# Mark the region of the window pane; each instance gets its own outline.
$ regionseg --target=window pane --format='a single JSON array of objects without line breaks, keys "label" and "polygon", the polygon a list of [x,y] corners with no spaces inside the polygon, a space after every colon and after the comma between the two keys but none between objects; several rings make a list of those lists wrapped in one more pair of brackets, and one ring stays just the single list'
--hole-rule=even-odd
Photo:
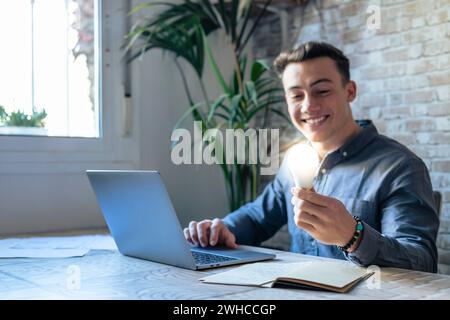
[{"label": "window pane", "polygon": [[[0,50],[0,69],[3,75],[0,79],[0,105],[4,107],[5,112],[0,122],[0,134],[36,134],[54,136],[85,137],[99,137],[97,67],[94,57],[97,49],[95,29],[96,23],[96,0],[1,0],[0,5],[0,39],[8,50]],[[44,110],[46,115],[41,113],[42,121],[39,121],[39,113]],[[34,111],[35,121],[29,120]],[[45,127],[29,129],[28,127]]]}]

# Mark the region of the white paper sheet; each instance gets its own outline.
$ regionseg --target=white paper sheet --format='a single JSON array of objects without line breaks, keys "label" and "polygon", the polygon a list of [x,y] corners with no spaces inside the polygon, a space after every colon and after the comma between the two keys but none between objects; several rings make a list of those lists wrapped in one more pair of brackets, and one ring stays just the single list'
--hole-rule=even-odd
[{"label": "white paper sheet", "polygon": [[82,256],[88,253],[90,249],[105,250],[117,250],[115,243],[111,236],[107,235],[84,235],[80,236],[58,237],[13,238],[0,240],[0,258],[53,258],[76,257]]},{"label": "white paper sheet", "polygon": [[0,259],[3,258],[58,258],[79,257],[83,256],[89,252],[89,249],[8,249],[0,248]]}]

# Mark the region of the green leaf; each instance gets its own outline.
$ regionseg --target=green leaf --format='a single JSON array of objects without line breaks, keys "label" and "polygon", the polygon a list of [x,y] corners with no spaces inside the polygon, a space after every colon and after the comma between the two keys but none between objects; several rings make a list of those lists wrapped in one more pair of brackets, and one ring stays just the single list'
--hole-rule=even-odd
[{"label": "green leaf", "polygon": [[236,36],[237,32],[236,32],[238,20],[238,12],[239,4],[240,0],[232,0],[231,3],[231,10],[229,15],[230,19],[230,34],[232,42],[233,43],[237,42],[236,41]]},{"label": "green leaf", "polygon": [[11,112],[8,116],[5,112],[5,117],[4,122],[5,126],[31,127],[44,127],[45,125],[44,119],[48,116],[45,110],[38,112],[34,111],[30,116],[22,111],[19,110]]},{"label": "green leaf", "polygon": [[226,94],[222,94],[215,100],[210,109],[207,120],[208,124],[210,122],[214,115],[216,115],[216,109],[220,106],[221,106],[224,100],[228,97]]},{"label": "green leaf", "polygon": [[218,0],[218,11],[220,15],[222,18],[224,25],[223,25],[225,33],[228,35],[229,35],[230,31],[230,27],[229,16],[227,12],[226,7],[224,0]]},{"label": "green leaf", "polygon": [[245,83],[245,85],[246,91],[250,99],[256,107],[257,105],[258,107],[258,95],[256,90],[255,85],[253,81],[249,81]]},{"label": "green leaf", "polygon": [[[233,72],[233,75],[230,81],[230,88],[232,92],[233,96],[240,93],[244,95],[245,93],[245,85],[243,84],[244,87],[242,89],[243,92],[241,92],[241,88],[239,84],[239,82],[244,80],[247,62],[247,57],[245,56],[240,58],[239,59],[239,68],[236,67]],[[246,108],[240,108],[243,110]]]},{"label": "green leaf", "polygon": [[256,82],[266,71],[270,70],[270,66],[267,61],[263,60],[257,60],[252,64],[251,71],[251,78],[250,76],[251,81]]},{"label": "green leaf", "polygon": [[198,103],[197,103],[184,112],[175,125],[173,129],[174,130],[178,129],[186,118],[199,108],[205,104],[202,102]]},{"label": "green leaf", "polygon": [[272,1],[273,0],[266,0],[263,7],[254,21],[252,26],[250,30],[247,34],[243,41],[241,43],[239,48],[237,48],[237,51],[238,57],[247,44],[257,27],[260,21],[266,12],[268,7]]},{"label": "green leaf", "polygon": [[205,49],[206,55],[211,67],[212,71],[219,83],[222,88],[223,91],[228,95],[230,95],[230,90],[225,81],[215,60],[210,48],[207,42],[205,33],[202,30],[203,40],[205,44]]},{"label": "green leaf", "polygon": [[284,90],[278,87],[270,87],[272,88],[263,89],[265,90],[258,91],[258,94],[261,98],[261,96],[265,96],[270,94],[271,95],[278,94],[276,95],[284,98],[285,94],[284,95]]},{"label": "green leaf", "polygon": [[279,110],[271,108],[271,111],[275,113],[277,115],[281,117],[289,123],[291,122],[291,119],[283,112]]},{"label": "green leaf", "polygon": [[229,116],[224,114],[217,111],[214,114],[214,116],[216,116],[223,119],[227,121],[229,120]]},{"label": "green leaf", "polygon": [[152,6],[161,5],[174,6],[174,4],[173,3],[165,2],[155,2],[151,3],[143,3],[136,6],[128,13],[129,16],[133,15],[144,9],[148,8]]},{"label": "green leaf", "polygon": [[[262,102],[256,107],[251,109],[248,114],[247,117],[247,121],[249,121],[259,112],[276,104],[283,103],[284,101],[284,99],[275,97],[276,98],[270,98]],[[271,110],[273,111],[276,110],[272,108]]]},{"label": "green leaf", "polygon": [[240,2],[242,3],[240,10],[239,16],[242,17],[243,21],[241,25],[241,27],[237,34],[236,45],[237,49],[241,48],[241,42],[246,32],[248,23],[250,21],[252,12],[252,0],[244,0]]},{"label": "green leaf", "polygon": [[202,33],[207,34],[219,28],[217,21],[211,19],[211,15],[198,3],[185,0],[182,4],[177,4],[161,2],[144,5],[136,8],[135,12],[156,4],[169,6],[169,9],[165,10],[146,22],[135,25],[127,36],[128,42],[125,48],[129,53],[128,62],[132,61],[146,52],[157,48],[174,53],[175,56],[184,58],[193,67],[197,74],[201,77],[203,72],[205,51],[204,46],[204,38]]},{"label": "green leaf", "polygon": [[238,95],[233,96],[231,100],[230,106],[231,114],[229,120],[229,128],[234,128],[235,121],[237,116],[238,116],[240,104],[242,97],[242,95],[240,94],[236,94]]},{"label": "green leaf", "polygon": [[273,87],[275,83],[279,83],[279,80],[271,77],[260,77],[259,79],[255,81],[255,85],[257,90],[260,91],[267,86],[271,86]]},{"label": "green leaf", "polygon": [[8,116],[7,112],[6,112],[4,107],[0,105],[0,123],[3,123],[5,120],[6,122],[6,120]]}]

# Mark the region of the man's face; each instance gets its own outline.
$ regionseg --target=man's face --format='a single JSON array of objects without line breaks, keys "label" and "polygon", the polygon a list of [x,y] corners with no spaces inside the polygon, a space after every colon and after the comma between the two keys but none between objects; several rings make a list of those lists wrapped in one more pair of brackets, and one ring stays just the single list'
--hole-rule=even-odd
[{"label": "man's face", "polygon": [[339,140],[346,131],[345,128],[354,121],[349,104],[356,97],[356,85],[352,80],[344,85],[340,74],[334,61],[327,57],[321,57],[298,63],[292,63],[287,66],[282,76],[282,80],[286,95],[286,99],[290,116],[293,123],[296,127],[309,141],[326,143],[335,140]]}]

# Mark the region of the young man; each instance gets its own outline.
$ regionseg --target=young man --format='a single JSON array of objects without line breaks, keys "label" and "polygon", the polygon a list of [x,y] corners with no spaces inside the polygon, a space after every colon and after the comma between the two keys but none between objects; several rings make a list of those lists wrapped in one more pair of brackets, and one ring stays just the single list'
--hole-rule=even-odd
[{"label": "young man", "polygon": [[272,236],[282,226],[287,223],[292,238],[291,251],[306,254],[349,260],[363,266],[374,264],[382,266],[405,268],[430,272],[437,272],[437,256],[436,239],[439,223],[434,202],[429,174],[423,161],[401,144],[378,133],[375,127],[369,120],[360,125],[353,119],[350,104],[355,98],[357,90],[356,83],[350,79],[349,60],[340,50],[327,43],[309,42],[294,50],[280,54],[274,64],[280,75],[285,91],[289,114],[293,124],[307,139],[322,160],[312,191],[296,188],[284,160],[276,177],[256,200],[227,215],[224,219],[204,220],[200,222],[192,221],[184,231],[186,239],[193,244],[203,246],[220,244],[235,248],[236,243],[256,245]]}]

